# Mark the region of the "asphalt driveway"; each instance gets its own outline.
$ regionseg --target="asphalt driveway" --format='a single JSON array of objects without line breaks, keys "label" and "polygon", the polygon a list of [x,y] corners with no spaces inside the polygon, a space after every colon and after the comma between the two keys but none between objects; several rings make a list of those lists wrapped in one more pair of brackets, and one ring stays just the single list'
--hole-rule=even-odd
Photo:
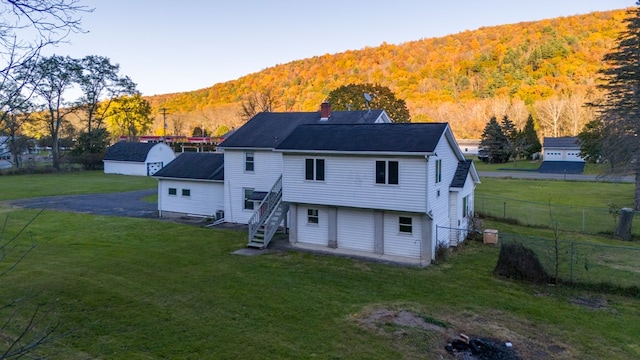
[{"label": "asphalt driveway", "polygon": [[144,218],[157,218],[158,214],[157,203],[144,201],[143,198],[157,193],[157,189],[144,190],[118,193],[78,195],[45,197],[37,198],[12,200],[8,202],[13,206],[22,208],[39,209],[49,209],[63,211],[102,215]]}]

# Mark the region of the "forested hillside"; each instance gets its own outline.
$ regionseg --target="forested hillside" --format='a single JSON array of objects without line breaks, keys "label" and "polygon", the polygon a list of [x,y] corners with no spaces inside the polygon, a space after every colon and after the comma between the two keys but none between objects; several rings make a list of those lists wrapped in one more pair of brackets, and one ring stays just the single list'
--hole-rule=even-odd
[{"label": "forested hillside", "polygon": [[[212,132],[223,125],[233,127],[241,124],[238,113],[242,99],[252,93],[270,92],[276,97],[275,111],[314,111],[333,89],[351,83],[376,83],[388,87],[400,98],[405,99],[414,121],[449,121],[457,138],[478,138],[490,117],[507,115],[519,127],[523,125],[529,113],[533,114],[541,136],[575,135],[592,116],[590,109],[583,106],[585,102],[594,100],[599,96],[596,87],[602,57],[613,45],[618,34],[623,28],[624,9],[583,15],[483,28],[438,38],[423,39],[396,45],[389,44],[334,54],[328,54],[274,66],[238,79],[191,92],[161,95],[147,97],[156,111],[161,108],[168,109],[168,130],[174,133],[189,134],[196,125]],[[162,118],[158,115],[156,129],[162,129]]]}]

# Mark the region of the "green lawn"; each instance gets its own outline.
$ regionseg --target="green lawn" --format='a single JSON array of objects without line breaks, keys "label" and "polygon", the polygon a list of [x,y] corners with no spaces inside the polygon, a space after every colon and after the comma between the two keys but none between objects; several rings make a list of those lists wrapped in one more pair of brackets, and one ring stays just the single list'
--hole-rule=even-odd
[{"label": "green lawn", "polygon": [[[541,163],[540,161],[520,160],[515,162],[511,161],[501,164],[489,164],[478,160],[477,156],[473,156],[474,164],[477,170],[487,172],[503,171],[507,173],[514,171],[533,171],[538,169]],[[606,166],[602,164],[590,164],[585,164],[584,174],[593,175],[598,175],[602,173],[606,170]]]},{"label": "green lawn", "polygon": [[95,193],[120,192],[147,189],[157,187],[157,182],[155,178],[142,176],[106,175],[101,171],[85,171],[83,172],[25,175],[14,175],[0,176],[0,201],[25,198],[60,195],[69,195]]},{"label": "green lawn", "polygon": [[[499,249],[477,243],[467,243],[442,264],[420,269],[290,251],[251,256],[232,255],[233,251],[244,247],[247,235],[243,232],[210,229],[152,219],[130,219],[46,211],[33,222],[10,257],[0,263],[0,272],[33,241],[38,245],[13,271],[0,276],[0,303],[31,293],[18,307],[0,309],[0,319],[4,320],[16,309],[20,310],[17,320],[25,320],[35,304],[55,305],[55,315],[60,321],[59,333],[69,333],[43,350],[59,359],[177,359],[419,359],[448,358],[443,349],[447,339],[460,333],[509,340],[526,359],[627,359],[640,357],[640,299],[596,293],[563,287],[531,286],[496,278],[492,275]],[[443,333],[396,325],[384,317],[376,323],[368,321],[374,312],[381,310],[406,310],[445,328]],[[10,215],[5,240],[31,218],[36,211],[0,208],[0,215]],[[487,226],[514,233],[537,230],[488,222]],[[603,300],[607,305],[597,309],[575,304],[576,299]],[[105,184],[100,191],[117,191],[117,185],[110,189]],[[24,182],[39,182],[25,177]]]},{"label": "green lawn", "polygon": [[[634,208],[634,183],[611,183],[568,181],[551,181],[502,178],[483,178],[481,183],[477,188],[475,200],[475,209],[477,213],[503,218],[514,219],[525,225],[540,226],[548,226],[556,222],[561,230],[598,234],[615,232],[617,218],[610,213],[610,209],[617,209],[625,207]],[[633,226],[633,233],[640,237],[640,222],[636,221]]]}]

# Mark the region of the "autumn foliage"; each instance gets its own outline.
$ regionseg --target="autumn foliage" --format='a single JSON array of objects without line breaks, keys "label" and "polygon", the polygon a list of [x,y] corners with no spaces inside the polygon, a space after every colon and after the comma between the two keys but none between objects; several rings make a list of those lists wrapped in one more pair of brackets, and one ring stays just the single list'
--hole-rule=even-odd
[{"label": "autumn foliage", "polygon": [[241,124],[238,112],[242,99],[248,94],[269,91],[277,98],[273,111],[315,111],[332,90],[348,84],[374,83],[387,87],[400,99],[405,100],[413,121],[445,121],[450,123],[458,138],[479,138],[485,125],[491,117],[502,118],[505,114],[521,129],[531,113],[541,136],[576,135],[593,116],[584,104],[600,96],[596,86],[603,56],[615,43],[616,38],[623,29],[624,9],[567,17],[482,28],[438,38],[423,39],[396,45],[384,43],[379,46],[314,57],[274,66],[238,79],[191,92],[161,95],[148,98],[154,109],[167,108],[175,118],[193,126],[203,126],[212,131],[222,125],[233,127]]}]

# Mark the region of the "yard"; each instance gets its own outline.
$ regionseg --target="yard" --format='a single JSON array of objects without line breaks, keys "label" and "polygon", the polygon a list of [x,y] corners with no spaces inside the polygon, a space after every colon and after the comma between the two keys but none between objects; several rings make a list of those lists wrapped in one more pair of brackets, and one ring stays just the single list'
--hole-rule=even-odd
[{"label": "yard", "polygon": [[[446,342],[460,333],[512,342],[519,354],[525,359],[624,359],[640,357],[637,339],[640,329],[640,299],[561,287],[524,285],[492,276],[499,248],[469,242],[452,253],[446,262],[423,269],[404,267],[283,250],[257,256],[234,255],[234,251],[245,247],[245,232],[209,229],[157,220],[108,217],[45,211],[28,227],[12,257],[0,262],[0,274],[33,240],[38,246],[13,270],[0,276],[0,304],[27,295],[17,306],[0,310],[0,320],[5,321],[16,308],[23,325],[38,303],[54,310],[54,318],[61,321],[57,333],[66,335],[42,348],[51,358],[72,359],[100,358],[119,359],[185,358],[240,359],[396,359],[451,358],[444,349]],[[132,177],[135,185],[116,177],[90,173],[78,173],[65,175],[39,176],[0,177],[0,189],[13,189],[0,195],[6,199],[18,196],[43,196],[51,191],[98,192],[134,190],[154,185]],[[30,210],[16,210],[0,205],[0,214],[8,217],[7,231],[1,239],[5,241],[38,212]],[[535,234],[537,229],[487,222],[485,226],[523,235]],[[592,184],[573,183],[573,190],[590,193]],[[397,321],[401,310],[413,315],[415,321]],[[626,187],[619,187],[614,196],[631,197]],[[581,235],[586,242],[600,239]],[[69,184],[64,190],[53,184]]]}]

